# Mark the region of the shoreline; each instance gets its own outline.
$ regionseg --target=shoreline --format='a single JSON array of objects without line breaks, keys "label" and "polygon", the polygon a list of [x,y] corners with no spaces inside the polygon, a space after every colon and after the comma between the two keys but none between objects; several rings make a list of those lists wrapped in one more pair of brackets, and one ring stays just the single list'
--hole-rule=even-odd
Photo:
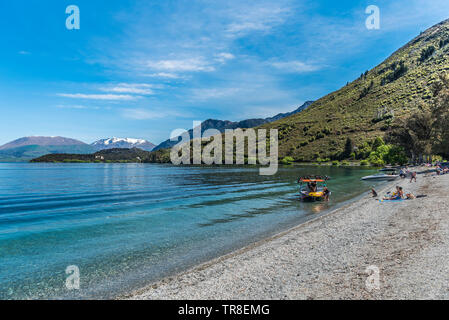
[{"label": "shoreline", "polygon": [[[434,263],[429,256],[441,258],[438,277],[445,279],[449,269],[449,248],[449,233],[442,227],[449,224],[444,218],[449,212],[449,196],[436,197],[435,192],[449,184],[449,175],[441,177],[418,175],[418,183],[410,184],[408,179],[395,181],[387,184],[378,193],[382,195],[396,185],[403,186],[406,193],[411,192],[418,196],[425,193],[428,197],[396,203],[381,203],[367,196],[282,232],[233,252],[199,265],[179,274],[161,280],[118,298],[123,299],[321,299],[333,299],[426,298],[440,298],[449,296],[441,280],[436,284],[431,282],[436,276],[433,270]],[[373,265],[380,269],[381,289],[370,292],[366,289],[367,267]]]}]

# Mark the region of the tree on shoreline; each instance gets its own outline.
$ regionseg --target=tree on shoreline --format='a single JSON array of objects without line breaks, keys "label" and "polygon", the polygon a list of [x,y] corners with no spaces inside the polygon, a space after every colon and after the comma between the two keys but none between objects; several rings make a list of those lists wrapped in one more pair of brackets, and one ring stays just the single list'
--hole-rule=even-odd
[{"label": "tree on shoreline", "polygon": [[348,137],[346,140],[343,155],[342,153],[342,158],[347,159],[345,158],[349,158],[352,153],[354,149],[354,145],[352,140]]}]

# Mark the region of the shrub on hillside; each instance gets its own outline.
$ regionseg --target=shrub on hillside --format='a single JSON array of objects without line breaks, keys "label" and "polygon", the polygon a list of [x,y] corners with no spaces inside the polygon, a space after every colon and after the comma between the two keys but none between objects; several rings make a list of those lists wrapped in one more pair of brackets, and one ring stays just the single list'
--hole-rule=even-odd
[{"label": "shrub on hillside", "polygon": [[424,62],[426,60],[431,56],[432,56],[435,51],[436,50],[434,46],[430,46],[425,49],[422,50],[421,55],[419,59],[420,62]]},{"label": "shrub on hillside", "polygon": [[292,157],[288,156],[284,157],[281,161],[281,164],[285,165],[289,165],[293,163],[294,161],[294,159]]},{"label": "shrub on hillside", "polygon": [[400,63],[394,65],[394,69],[384,76],[381,81],[381,85],[384,85],[392,82],[398,79],[402,76],[408,71],[408,67],[406,66],[405,65],[404,61],[400,61]]}]

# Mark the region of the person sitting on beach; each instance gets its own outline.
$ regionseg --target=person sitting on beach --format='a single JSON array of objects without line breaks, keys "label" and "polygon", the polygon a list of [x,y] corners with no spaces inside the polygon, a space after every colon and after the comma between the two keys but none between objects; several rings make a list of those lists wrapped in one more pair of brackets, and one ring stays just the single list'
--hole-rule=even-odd
[{"label": "person sitting on beach", "polygon": [[398,192],[396,196],[398,200],[403,198],[404,196],[403,188],[402,187],[398,187]]},{"label": "person sitting on beach", "polygon": [[374,188],[372,188],[371,191],[371,193],[373,197],[374,198],[378,197],[378,195]]},{"label": "person sitting on beach", "polygon": [[393,193],[394,194],[390,197],[386,197],[382,200],[401,200],[403,197],[403,191],[402,187],[397,186],[396,189],[397,191]]},{"label": "person sitting on beach", "polygon": [[395,190],[392,194],[392,196],[397,196],[399,193],[399,186],[394,187],[396,188],[396,192]]},{"label": "person sitting on beach", "polygon": [[413,181],[413,179],[416,183],[417,181],[417,173],[416,172],[412,172],[411,177],[410,183],[414,182]]}]

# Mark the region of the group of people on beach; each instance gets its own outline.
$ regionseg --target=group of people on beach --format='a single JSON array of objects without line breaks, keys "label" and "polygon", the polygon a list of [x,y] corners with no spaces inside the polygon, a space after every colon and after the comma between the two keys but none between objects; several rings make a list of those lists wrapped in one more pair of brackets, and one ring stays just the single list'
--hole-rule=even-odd
[{"label": "group of people on beach", "polygon": [[[411,193],[404,193],[403,187],[397,186],[395,192],[388,192],[386,196],[382,198],[381,202],[382,201],[392,201],[406,199],[414,199],[418,198],[425,197],[425,195],[420,195],[416,196]],[[426,177],[430,175],[434,172],[438,175],[449,174],[449,167],[447,162],[445,163],[435,163],[435,170],[429,170],[425,176]],[[417,182],[417,172],[409,170],[408,166],[400,169],[399,175],[403,179],[410,177],[410,183]],[[373,189],[371,189],[371,193],[373,197],[377,198],[378,196],[377,192]],[[433,166],[431,164],[426,167]]]},{"label": "group of people on beach", "polygon": [[[404,195],[404,191],[402,187],[398,186],[396,186],[396,191],[395,191],[392,193],[388,192],[386,196],[382,198],[382,201],[395,201],[405,199],[413,199],[417,198],[411,193],[408,193]],[[378,195],[376,191],[372,187],[371,192],[371,193],[373,197],[378,197]]]},{"label": "group of people on beach", "polygon": [[437,164],[436,167],[436,171],[437,175],[441,175],[448,174],[449,172],[449,168],[446,166],[443,167],[441,164]]},{"label": "group of people on beach", "polygon": [[392,200],[411,199],[415,199],[416,197],[411,193],[404,194],[403,188],[399,186],[396,186],[396,191],[391,194],[391,196],[387,196],[382,199],[384,200],[388,200],[392,201]]},{"label": "group of people on beach", "polygon": [[404,179],[408,176],[410,176],[410,183],[415,182],[417,182],[417,173],[414,171],[410,171],[407,165],[405,168],[401,168],[399,172],[400,177],[403,179]]}]

